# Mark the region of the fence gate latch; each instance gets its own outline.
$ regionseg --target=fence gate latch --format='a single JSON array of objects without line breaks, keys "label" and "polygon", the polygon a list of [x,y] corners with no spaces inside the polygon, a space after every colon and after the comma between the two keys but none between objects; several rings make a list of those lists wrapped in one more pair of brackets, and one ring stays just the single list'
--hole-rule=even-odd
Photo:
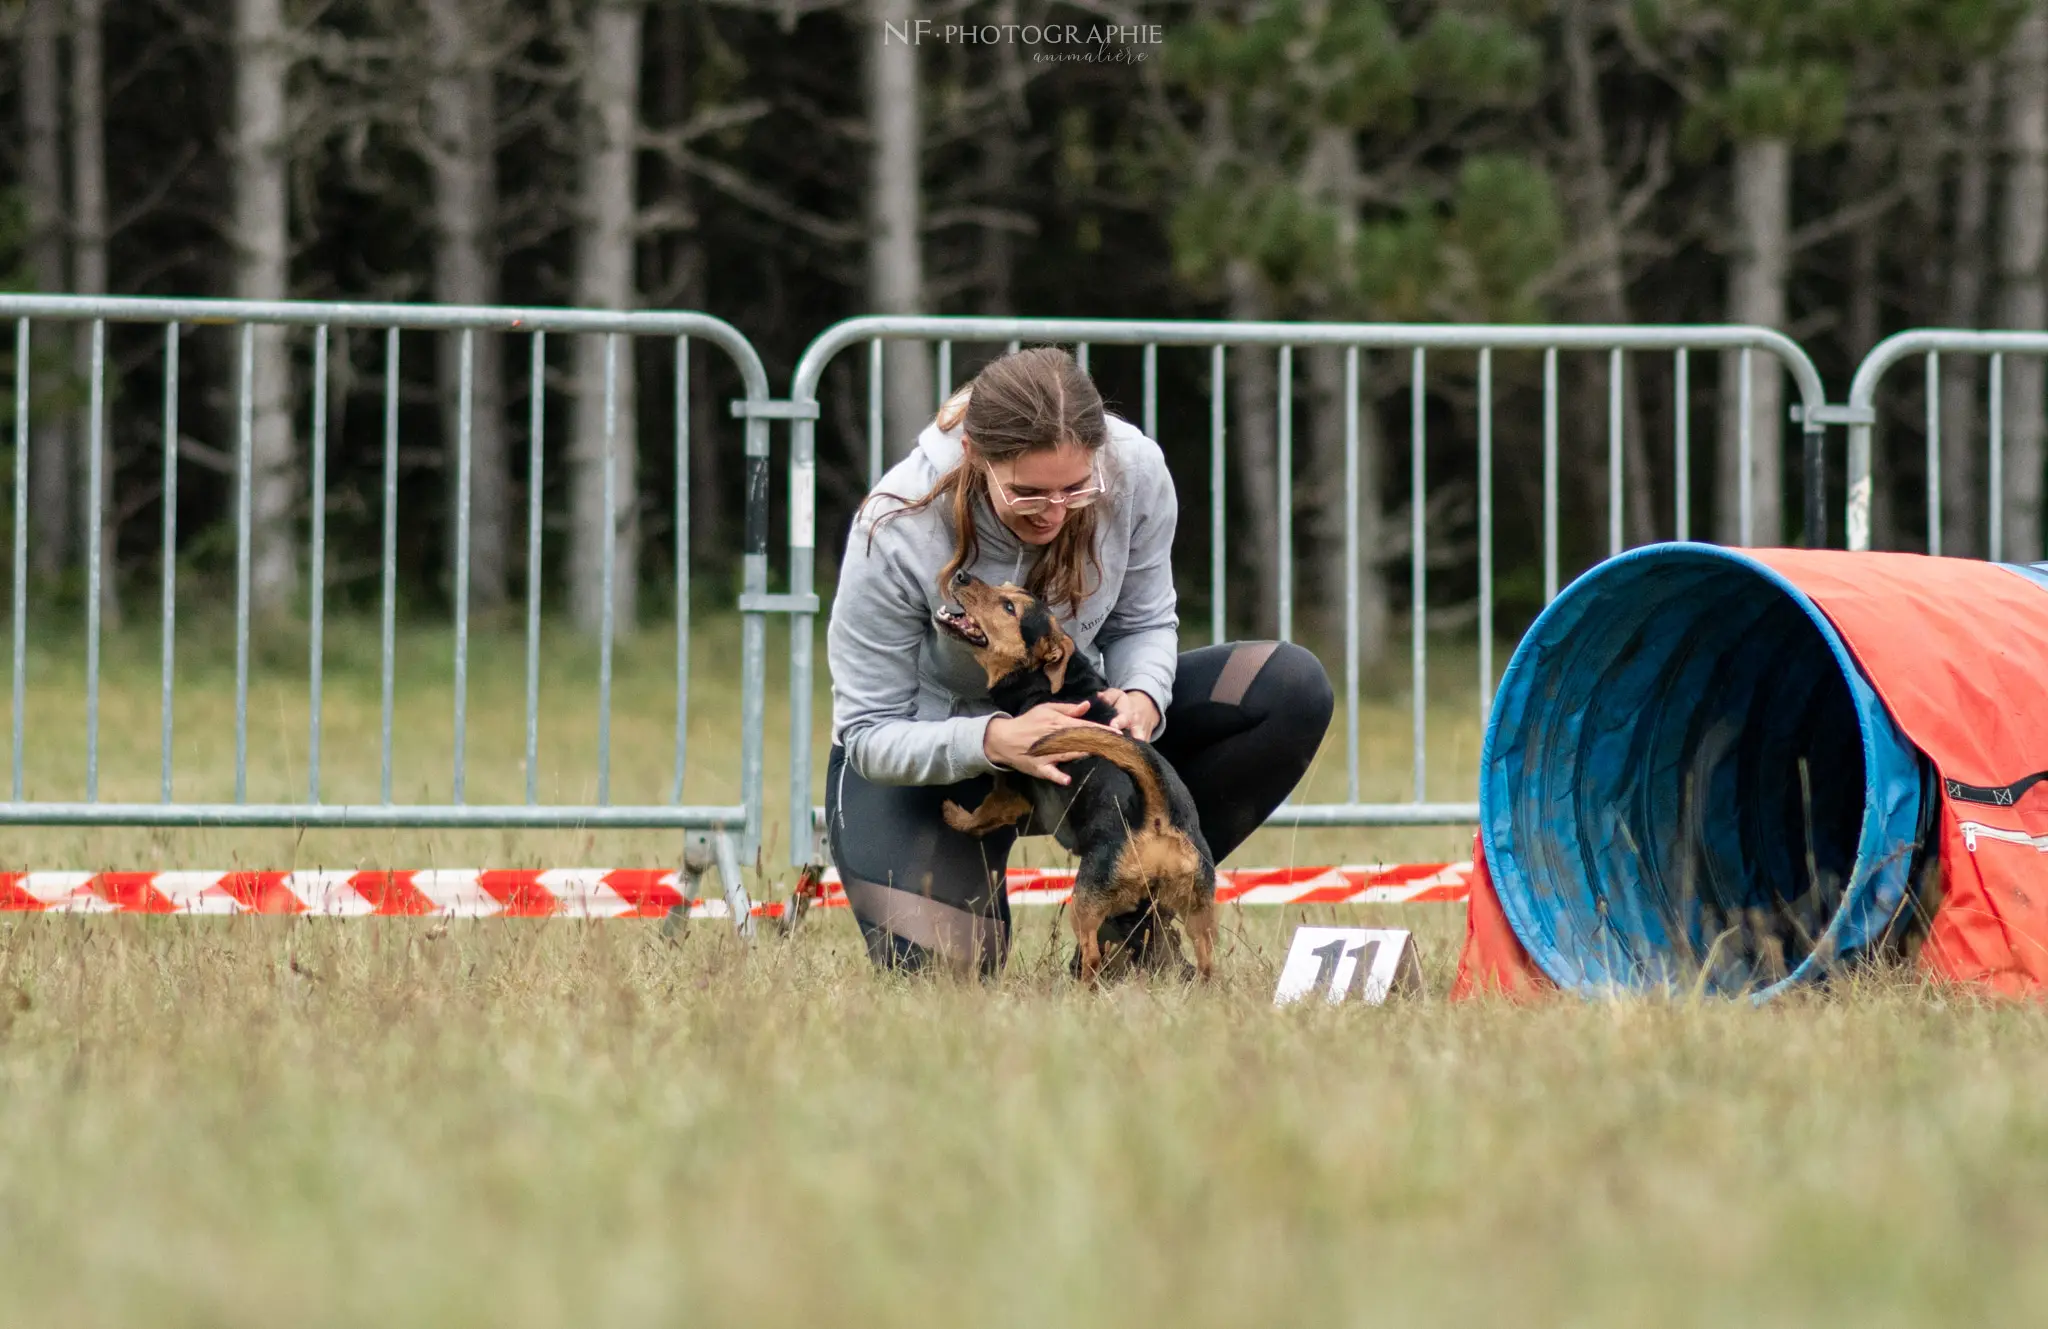
[{"label": "fence gate latch", "polygon": [[742,613],[762,613],[817,614],[821,607],[819,598],[814,594],[743,593],[739,598],[738,607]]},{"label": "fence gate latch", "polygon": [[1790,419],[1796,423],[1810,422],[1817,425],[1874,425],[1876,421],[1875,407],[1863,407],[1824,405],[1815,408],[1809,413],[1802,404],[1794,404],[1789,409]]},{"label": "fence gate latch", "polygon": [[814,400],[801,401],[791,400],[759,400],[735,399],[730,402],[731,417],[738,419],[816,420],[820,417],[819,403]]}]

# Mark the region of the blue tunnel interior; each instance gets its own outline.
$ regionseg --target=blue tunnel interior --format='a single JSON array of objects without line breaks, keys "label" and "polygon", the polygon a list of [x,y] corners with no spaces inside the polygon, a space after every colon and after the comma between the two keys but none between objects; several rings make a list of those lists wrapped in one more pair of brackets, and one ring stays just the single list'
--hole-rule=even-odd
[{"label": "blue tunnel interior", "polygon": [[1715,546],[1672,543],[1631,551],[1588,572],[1545,609],[1512,656],[1485,732],[1480,800],[1484,851],[1505,915],[1534,962],[1563,988],[1584,992],[1675,987],[1765,998],[1869,953],[1889,939],[1911,901],[1928,815],[1938,804],[1931,766],[1900,732],[1823,612],[1795,586],[1760,561]]}]

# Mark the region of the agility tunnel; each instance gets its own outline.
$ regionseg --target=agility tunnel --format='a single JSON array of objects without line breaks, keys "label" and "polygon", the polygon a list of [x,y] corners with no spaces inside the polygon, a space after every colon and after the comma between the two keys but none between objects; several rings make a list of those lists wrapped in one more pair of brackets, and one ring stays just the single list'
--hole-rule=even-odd
[{"label": "agility tunnel", "polygon": [[2016,994],[2048,992],[2048,573],[2038,568],[1897,554],[1730,549],[1668,543],[1623,554],[1586,573],[1543,611],[1511,657],[1486,727],[1469,935],[1454,994],[1552,988],[1584,993],[1675,989],[1765,999],[1884,953],[1907,956],[1932,975]]}]

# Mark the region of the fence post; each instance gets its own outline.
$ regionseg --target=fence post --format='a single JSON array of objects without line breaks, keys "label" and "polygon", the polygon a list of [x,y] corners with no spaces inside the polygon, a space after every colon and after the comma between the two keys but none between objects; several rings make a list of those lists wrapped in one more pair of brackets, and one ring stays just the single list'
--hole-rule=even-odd
[{"label": "fence post", "polygon": [[1825,440],[1825,426],[1820,420],[1802,419],[1803,455],[1805,548],[1816,549],[1827,548]]},{"label": "fence post", "polygon": [[769,466],[770,444],[767,420],[748,413],[745,423],[743,533],[742,661],[742,800],[746,810],[742,855],[751,859],[759,854],[762,828],[763,760],[762,740],[765,712],[765,608],[761,602],[767,596],[767,549],[769,530]]},{"label": "fence post", "polygon": [[811,742],[815,615],[800,606],[815,593],[815,421],[816,403],[800,403],[810,408],[810,415],[798,415],[791,419],[791,453],[789,463],[789,526],[790,590],[798,605],[790,615],[790,722],[792,734],[789,808],[792,866],[801,870],[819,862],[811,792]]}]

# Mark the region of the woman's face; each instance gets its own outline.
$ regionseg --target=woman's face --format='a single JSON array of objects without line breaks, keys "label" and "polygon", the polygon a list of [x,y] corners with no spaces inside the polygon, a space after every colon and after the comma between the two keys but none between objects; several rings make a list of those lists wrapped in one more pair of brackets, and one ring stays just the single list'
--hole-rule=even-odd
[{"label": "woman's face", "polygon": [[[1022,541],[1035,547],[1052,542],[1069,518],[1069,505],[1057,501],[1046,505],[1043,501],[1089,493],[1099,484],[1092,452],[1071,441],[1056,448],[1028,451],[1002,463],[980,459],[992,479],[990,502],[1000,521]],[[1042,504],[1043,512],[1027,511]]]}]

